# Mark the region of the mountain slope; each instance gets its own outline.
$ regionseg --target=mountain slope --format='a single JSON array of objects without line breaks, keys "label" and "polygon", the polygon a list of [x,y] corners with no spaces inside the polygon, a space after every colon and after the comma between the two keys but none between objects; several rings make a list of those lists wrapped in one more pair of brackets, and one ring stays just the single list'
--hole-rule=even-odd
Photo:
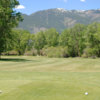
[{"label": "mountain slope", "polygon": [[60,8],[54,8],[56,9],[51,9],[47,10],[39,11],[28,16],[28,15],[23,14],[24,20],[24,21],[20,23],[19,28],[25,29],[30,31],[31,33],[35,33],[41,31],[39,30],[44,30],[49,28],[53,28],[51,27],[58,29],[56,30],[60,32],[62,31],[66,28],[69,28],[73,26],[77,23],[85,24],[89,24],[93,22],[100,22],[100,12],[99,8],[98,10],[85,10],[87,11],[81,10],[67,10]]}]

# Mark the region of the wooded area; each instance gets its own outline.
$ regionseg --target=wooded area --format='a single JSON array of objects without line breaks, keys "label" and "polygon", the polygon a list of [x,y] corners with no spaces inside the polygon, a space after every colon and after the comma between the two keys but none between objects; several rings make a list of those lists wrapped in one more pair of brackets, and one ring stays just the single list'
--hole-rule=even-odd
[{"label": "wooded area", "polygon": [[23,30],[13,29],[11,33],[10,31],[10,34],[12,38],[8,39],[7,40],[6,45],[6,49],[3,49],[3,53],[1,54],[12,55],[35,55],[39,55],[51,57],[100,57],[100,24],[98,23],[93,23],[89,25],[76,24],[73,28],[67,29],[64,30],[61,34],[56,31],[56,29],[52,28],[45,31],[42,31],[35,34],[32,34],[26,30]]}]

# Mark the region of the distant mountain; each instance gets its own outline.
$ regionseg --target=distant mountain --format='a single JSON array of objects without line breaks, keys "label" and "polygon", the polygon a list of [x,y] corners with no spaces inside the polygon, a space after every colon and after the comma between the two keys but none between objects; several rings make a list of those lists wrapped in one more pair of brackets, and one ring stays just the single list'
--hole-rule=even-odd
[{"label": "distant mountain", "polygon": [[69,28],[72,27],[77,23],[85,24],[89,24],[93,22],[100,22],[100,9],[94,10],[67,10],[60,8],[56,8],[54,9],[50,9],[36,12],[30,15],[23,14],[24,20],[24,21],[19,24],[19,28],[25,29],[30,31],[31,33],[35,33],[40,31],[41,30],[45,30],[51,28],[56,28],[58,32],[60,32],[64,30],[65,28]]}]

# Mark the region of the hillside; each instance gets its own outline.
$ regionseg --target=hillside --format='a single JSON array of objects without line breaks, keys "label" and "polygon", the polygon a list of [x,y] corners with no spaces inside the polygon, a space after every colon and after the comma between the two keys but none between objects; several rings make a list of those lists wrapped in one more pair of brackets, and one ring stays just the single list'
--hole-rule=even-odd
[{"label": "hillside", "polygon": [[95,10],[67,10],[60,8],[56,8],[54,9],[50,9],[36,12],[30,15],[23,14],[24,20],[24,21],[20,23],[19,28],[26,29],[24,30],[28,30],[32,33],[35,33],[41,31],[39,30],[44,30],[49,28],[53,28],[51,27],[58,29],[56,30],[60,32],[62,31],[66,28],[69,28],[73,26],[77,23],[85,24],[89,24],[93,22],[100,22],[100,11],[99,9]]}]

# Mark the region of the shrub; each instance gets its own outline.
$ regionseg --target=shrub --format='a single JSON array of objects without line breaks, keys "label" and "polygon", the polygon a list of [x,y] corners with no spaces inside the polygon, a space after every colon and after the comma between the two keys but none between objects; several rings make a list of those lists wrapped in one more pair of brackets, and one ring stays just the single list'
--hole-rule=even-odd
[{"label": "shrub", "polygon": [[84,52],[82,56],[82,57],[86,58],[91,57],[92,58],[96,58],[97,57],[96,53],[96,49],[92,48],[86,48],[84,51]]},{"label": "shrub", "polygon": [[18,52],[14,50],[10,50],[12,51],[3,52],[2,55],[18,55]]},{"label": "shrub", "polygon": [[64,48],[60,46],[56,47],[50,47],[42,49],[42,53],[44,56],[53,57],[60,57],[58,58],[64,57],[68,57],[67,47],[64,47]]},{"label": "shrub", "polygon": [[36,49],[32,49],[34,50],[26,51],[24,54],[24,55],[29,56],[36,56],[37,54],[37,50]]}]

